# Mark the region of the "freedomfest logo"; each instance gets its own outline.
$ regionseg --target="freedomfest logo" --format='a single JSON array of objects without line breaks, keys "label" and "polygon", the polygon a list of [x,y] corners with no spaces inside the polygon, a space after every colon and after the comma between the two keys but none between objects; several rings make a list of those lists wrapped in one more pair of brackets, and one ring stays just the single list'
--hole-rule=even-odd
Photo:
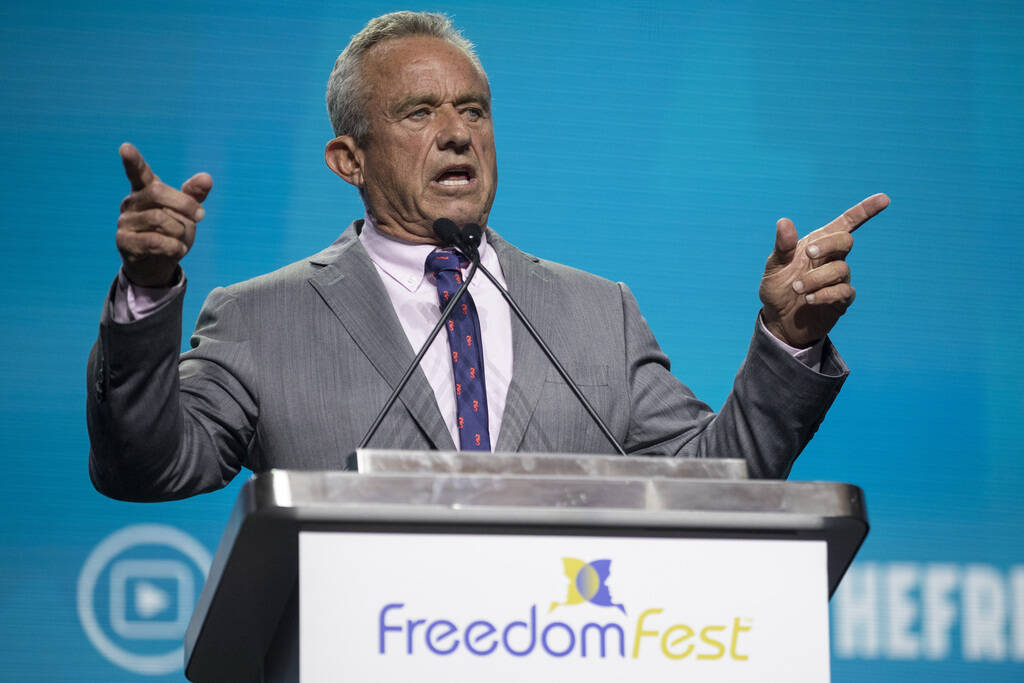
[{"label": "freedomfest logo", "polygon": [[131,672],[146,675],[162,675],[182,670],[184,664],[183,639],[197,595],[196,589],[205,579],[211,563],[211,556],[205,547],[188,534],[174,527],[160,524],[139,524],[122,528],[101,541],[88,556],[79,576],[77,590],[78,615],[86,635],[98,652],[111,662]]},{"label": "freedomfest logo", "polygon": [[609,609],[612,619],[603,623],[589,621],[578,627],[563,621],[538,621],[537,604],[530,605],[526,619],[509,621],[478,618],[461,624],[447,619],[431,619],[407,609],[405,603],[387,603],[378,612],[378,654],[385,656],[448,656],[464,650],[473,655],[483,657],[498,653],[521,657],[546,655],[558,658],[570,656],[626,659],[627,644],[631,645],[629,659],[661,656],[671,660],[748,660],[746,642],[753,627],[752,619],[735,616],[720,623],[705,624],[672,620],[663,616],[665,608],[649,607],[631,622],[625,606],[614,601],[607,583],[611,573],[611,559],[587,561],[565,556],[562,560],[564,577],[569,580],[565,600],[551,602],[546,614],[550,615],[558,608],[588,604]]},{"label": "freedomfest logo", "polygon": [[626,611],[623,605],[612,602],[610,592],[605,583],[610,573],[611,559],[602,559],[587,563],[575,558],[563,558],[564,574],[569,579],[568,594],[566,601],[562,603],[552,602],[548,613],[552,612],[560,605],[575,605],[587,602],[603,607],[614,607],[618,609],[625,615]]}]

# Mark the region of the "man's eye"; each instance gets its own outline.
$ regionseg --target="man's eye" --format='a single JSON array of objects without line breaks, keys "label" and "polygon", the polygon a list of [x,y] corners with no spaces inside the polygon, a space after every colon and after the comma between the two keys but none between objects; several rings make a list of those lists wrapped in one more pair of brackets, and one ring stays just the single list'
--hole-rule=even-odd
[{"label": "man's eye", "polygon": [[409,114],[409,118],[417,119],[421,119],[427,117],[430,113],[428,108],[422,107],[413,111]]},{"label": "man's eye", "polygon": [[470,107],[463,111],[471,120],[476,120],[481,118],[485,115],[482,109],[477,107]]}]

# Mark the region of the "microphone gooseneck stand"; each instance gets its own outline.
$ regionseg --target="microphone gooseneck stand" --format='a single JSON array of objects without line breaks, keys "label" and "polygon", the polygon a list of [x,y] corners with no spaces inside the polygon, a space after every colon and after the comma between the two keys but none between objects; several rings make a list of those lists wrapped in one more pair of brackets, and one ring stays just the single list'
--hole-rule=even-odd
[{"label": "microphone gooseneck stand", "polygon": [[[439,219],[435,224],[435,231],[444,242],[457,248],[488,278],[505,300],[520,321],[562,378],[602,433],[620,455],[628,455],[575,382],[570,376],[510,294],[480,261],[478,250],[482,229],[475,223],[467,224],[460,232],[453,222],[447,219]],[[450,227],[446,225],[438,226],[443,221],[450,223]]]}]

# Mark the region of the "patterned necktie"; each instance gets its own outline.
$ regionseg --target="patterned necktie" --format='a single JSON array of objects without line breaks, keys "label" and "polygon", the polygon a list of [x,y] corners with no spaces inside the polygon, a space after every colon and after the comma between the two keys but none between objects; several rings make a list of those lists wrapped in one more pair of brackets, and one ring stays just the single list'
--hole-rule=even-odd
[{"label": "patterned necktie", "polygon": [[[447,332],[454,376],[460,451],[490,451],[487,405],[479,319],[472,299],[467,289],[445,324]],[[436,276],[439,303],[442,310],[461,285],[462,281],[458,255],[450,252],[434,251],[426,259],[426,269]]]}]

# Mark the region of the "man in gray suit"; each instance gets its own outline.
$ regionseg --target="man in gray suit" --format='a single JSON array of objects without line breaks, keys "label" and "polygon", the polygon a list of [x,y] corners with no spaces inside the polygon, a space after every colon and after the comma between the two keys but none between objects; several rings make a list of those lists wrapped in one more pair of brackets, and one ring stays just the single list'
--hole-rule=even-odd
[{"label": "man in gray suit", "polygon": [[[423,273],[424,258],[439,245],[431,227],[438,217],[486,226],[498,182],[488,80],[470,44],[440,15],[400,12],[373,19],[338,58],[328,86],[328,106],[336,135],[325,148],[328,167],[359,190],[367,212],[325,251],[273,273],[211,293],[197,323],[191,350],[178,358],[184,281],[178,263],[191,247],[213,179],[201,172],[176,190],[161,182],[134,147],[125,143],[120,150],[132,190],[122,204],[116,240],[124,265],[111,290],[89,365],[90,474],[97,489],[113,497],[139,501],[177,498],[225,486],[241,468],[331,469],[355,447],[439,313],[433,275]],[[845,257],[852,246],[852,231],[889,204],[886,195],[874,195],[799,241],[791,221],[781,218],[760,290],[763,305],[749,350],[727,402],[717,416],[674,377],[626,286],[524,254],[487,228],[480,257],[503,281],[629,453],[746,458],[754,476],[783,477],[822,419],[848,372],[825,336],[854,299]],[[488,282],[469,288],[480,314],[489,438],[495,451],[609,453],[609,445]],[[456,449],[462,421],[447,339],[439,336],[371,445],[407,449]]]}]

